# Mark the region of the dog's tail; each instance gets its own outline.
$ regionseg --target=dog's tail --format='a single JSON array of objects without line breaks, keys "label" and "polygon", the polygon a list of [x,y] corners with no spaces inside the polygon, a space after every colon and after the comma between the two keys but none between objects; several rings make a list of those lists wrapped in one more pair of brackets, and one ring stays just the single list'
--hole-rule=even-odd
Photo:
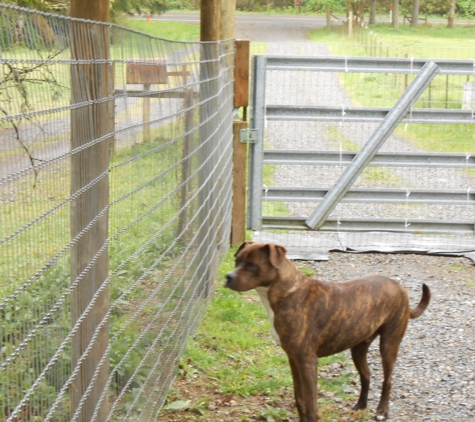
[{"label": "dog's tail", "polygon": [[417,318],[422,315],[425,310],[426,310],[428,306],[430,301],[431,295],[429,287],[425,284],[424,283],[422,287],[423,291],[422,297],[418,305],[414,308],[410,310],[410,318],[413,319]]}]

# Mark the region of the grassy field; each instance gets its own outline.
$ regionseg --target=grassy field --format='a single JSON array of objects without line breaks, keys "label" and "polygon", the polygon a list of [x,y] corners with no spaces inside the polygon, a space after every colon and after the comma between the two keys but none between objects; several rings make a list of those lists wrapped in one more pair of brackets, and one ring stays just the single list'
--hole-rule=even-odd
[{"label": "grassy field", "polygon": [[154,21],[148,22],[144,19],[132,19],[128,18],[120,21],[119,24],[123,25],[131,29],[149,34],[155,37],[163,38],[171,40],[188,41],[193,41],[198,40],[200,29],[199,25],[176,22]]},{"label": "grassy field", "polygon": [[[462,25],[456,26],[452,29],[448,29],[445,24],[422,24],[414,28],[407,25],[402,25],[397,29],[393,28],[389,23],[378,23],[369,27],[369,31],[376,33],[379,39],[385,45],[413,47],[422,46],[456,48],[467,47],[465,48],[475,49],[475,34],[473,26]],[[344,44],[354,44],[353,40],[348,38],[344,38],[334,31],[325,27],[317,29],[309,33],[310,41],[315,42],[335,43]]]}]

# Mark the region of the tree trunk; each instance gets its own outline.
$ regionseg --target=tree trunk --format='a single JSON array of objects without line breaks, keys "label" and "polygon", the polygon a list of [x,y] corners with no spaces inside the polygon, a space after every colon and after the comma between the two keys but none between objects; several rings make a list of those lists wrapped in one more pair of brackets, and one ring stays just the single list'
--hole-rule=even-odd
[{"label": "tree trunk", "polygon": [[361,26],[364,22],[364,1],[362,0],[360,0],[358,6],[358,13],[359,23]]},{"label": "tree trunk", "polygon": [[371,3],[370,10],[369,25],[375,24],[376,22],[376,4],[377,4],[376,0],[372,0]]},{"label": "tree trunk", "polygon": [[448,15],[448,22],[447,27],[449,28],[453,28],[455,11],[456,1],[457,0],[451,0],[450,3],[450,7]]},{"label": "tree trunk", "polygon": [[392,22],[392,26],[396,29],[398,29],[399,25],[399,19],[398,21],[399,13],[399,0],[394,0],[393,7]]},{"label": "tree trunk", "polygon": [[331,10],[327,5],[326,10],[326,25],[329,30],[331,26]]},{"label": "tree trunk", "polygon": [[352,4],[351,0],[346,0],[347,11],[348,27],[348,37],[352,38],[353,34],[353,11]]},{"label": "tree trunk", "polygon": [[411,22],[411,27],[417,27],[418,25],[419,16],[420,0],[413,0],[413,8]]}]

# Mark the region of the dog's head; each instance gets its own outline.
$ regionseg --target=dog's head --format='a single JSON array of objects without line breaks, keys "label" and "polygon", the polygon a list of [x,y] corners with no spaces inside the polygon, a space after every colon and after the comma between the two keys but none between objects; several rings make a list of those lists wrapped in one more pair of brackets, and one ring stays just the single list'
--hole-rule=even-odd
[{"label": "dog's head", "polygon": [[249,242],[244,242],[239,248],[235,255],[236,259],[236,265],[235,269],[227,274],[226,279],[226,287],[238,291],[247,291],[261,286],[266,287],[270,286],[277,277],[279,270],[287,260],[285,256],[286,250],[284,247],[270,243],[271,244],[264,244]]}]

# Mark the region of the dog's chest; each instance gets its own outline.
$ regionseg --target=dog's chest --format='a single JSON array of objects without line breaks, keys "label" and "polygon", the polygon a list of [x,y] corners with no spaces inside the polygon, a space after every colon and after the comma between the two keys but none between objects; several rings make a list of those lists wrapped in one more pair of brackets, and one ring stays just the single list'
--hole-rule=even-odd
[{"label": "dog's chest", "polygon": [[263,305],[267,311],[268,317],[270,324],[271,330],[271,334],[274,339],[278,345],[281,345],[280,337],[279,336],[275,329],[274,322],[274,313],[271,307],[268,297],[268,288],[266,287],[258,287],[254,290],[256,290],[260,297],[261,301]]}]

